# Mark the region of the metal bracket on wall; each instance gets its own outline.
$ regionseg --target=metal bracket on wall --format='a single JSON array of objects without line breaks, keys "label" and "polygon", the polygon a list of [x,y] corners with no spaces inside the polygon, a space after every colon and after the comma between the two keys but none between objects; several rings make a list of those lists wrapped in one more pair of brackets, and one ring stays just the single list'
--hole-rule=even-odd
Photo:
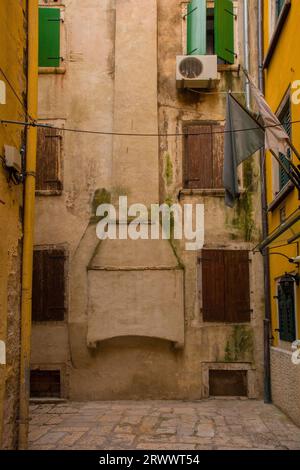
[{"label": "metal bracket on wall", "polygon": [[199,8],[197,7],[195,7],[195,8],[184,15],[183,16],[183,17],[181,18],[186,19],[187,15],[188,16],[196,10]]}]

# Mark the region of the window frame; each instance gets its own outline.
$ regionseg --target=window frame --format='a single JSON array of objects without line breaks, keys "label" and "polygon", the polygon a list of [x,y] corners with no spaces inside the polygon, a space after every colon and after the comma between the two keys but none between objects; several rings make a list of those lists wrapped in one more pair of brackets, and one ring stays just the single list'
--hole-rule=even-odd
[{"label": "window frame", "polygon": [[[286,340],[281,338],[280,333],[280,331],[275,331],[278,333],[278,342],[280,346],[288,345],[292,344],[295,340],[299,339],[298,336],[298,325],[297,304],[297,289],[296,282],[294,282],[293,285],[293,290],[294,310],[295,332],[295,339],[291,341]],[[276,282],[276,300],[277,322],[277,329],[279,330],[280,328],[280,318],[279,295],[279,283],[281,279],[284,276],[281,276],[275,280]]]},{"label": "window frame", "polygon": [[[280,187],[280,168],[279,164],[276,159],[272,156],[272,190],[273,200],[269,207],[269,210],[273,211],[280,203],[282,199],[282,195],[284,196],[283,199],[294,189],[294,185],[289,179],[284,186]],[[290,86],[289,86],[283,97],[279,106],[276,112],[276,115],[281,123],[281,116],[285,108],[285,107],[289,105],[291,121],[292,119],[292,111],[291,90]],[[291,140],[292,138],[292,126],[291,128]]]},{"label": "window frame", "polygon": [[66,63],[65,59],[67,54],[67,47],[65,25],[64,27],[65,19],[65,5],[63,1],[59,0],[56,3],[52,0],[48,2],[45,0],[40,0],[39,5],[39,9],[46,8],[50,9],[51,8],[60,10],[60,50],[59,54],[60,60],[59,66],[38,66],[38,74],[66,74]]},{"label": "window frame", "polygon": [[267,69],[271,61],[276,48],[289,13],[291,6],[291,0],[286,0],[280,13],[279,17],[276,16],[276,0],[269,0],[269,45],[266,52],[264,59],[263,65],[263,69]]},{"label": "window frame", "polygon": [[[183,153],[182,166],[182,185],[183,191],[200,191],[214,193],[212,192],[220,193],[220,191],[224,192],[224,188],[223,184],[219,186],[214,186],[214,174],[212,174],[212,178],[213,184],[209,187],[203,187],[199,186],[193,187],[188,186],[187,181],[187,177],[188,173],[187,169],[188,165],[188,129],[192,127],[206,127],[210,126],[223,127],[225,128],[225,121],[220,121],[205,120],[201,121],[185,121],[182,126],[184,136],[184,140],[182,148]],[[211,147],[212,156],[213,158],[213,142]],[[223,165],[222,164],[220,170],[222,174]],[[212,168],[214,168],[214,160],[212,163]],[[224,151],[223,153],[223,160],[224,158]]]},{"label": "window frame", "polygon": [[[64,188],[64,131],[56,131],[60,133],[59,137],[60,146],[59,144],[58,166],[57,176],[60,184],[60,188],[54,189],[36,189],[35,192],[36,196],[58,196],[62,195]],[[63,129],[65,125],[65,119],[56,118],[58,119],[39,119],[38,122],[51,125]],[[37,165],[38,163],[38,153],[37,155]]]},{"label": "window frame", "polygon": [[[229,63],[222,59],[217,56],[218,60],[218,64],[220,71],[225,70],[229,70],[233,67],[237,67],[239,62],[238,58],[239,54],[239,44],[238,40],[239,32],[237,17],[238,9],[238,5],[237,0],[232,0],[233,6],[233,11],[236,18],[233,24],[234,48],[235,57],[233,63]],[[183,20],[182,23],[182,55],[188,55],[187,46],[187,22],[186,18],[188,7],[190,1],[186,1],[181,4],[181,11]],[[206,0],[206,7],[207,11],[213,9],[214,11],[215,4],[215,0]],[[207,54],[207,51],[205,55],[217,55],[216,53],[212,54]],[[206,40],[206,49],[207,47],[207,38]],[[215,38],[214,39],[214,48],[215,46]],[[213,27],[213,33],[215,37],[214,30]]]},{"label": "window frame", "polygon": [[[241,247],[229,248],[222,248],[204,247],[200,252],[198,259],[198,293],[200,313],[201,318],[204,324],[221,324],[232,325],[236,324],[240,325],[250,325],[252,320],[253,312],[253,295],[252,288],[253,284],[252,273],[252,257],[251,248],[248,246],[239,246]],[[231,321],[226,318],[226,302],[224,296],[224,302],[223,306],[224,312],[224,318],[222,321],[216,320],[210,320],[205,318],[203,296],[203,287],[204,283],[203,278],[203,258],[208,251],[219,252],[242,252],[247,253],[248,259],[248,278],[249,282],[248,286],[249,302],[249,316],[247,320],[239,321]],[[223,289],[225,294],[226,284],[226,267],[224,262],[224,270]]]}]

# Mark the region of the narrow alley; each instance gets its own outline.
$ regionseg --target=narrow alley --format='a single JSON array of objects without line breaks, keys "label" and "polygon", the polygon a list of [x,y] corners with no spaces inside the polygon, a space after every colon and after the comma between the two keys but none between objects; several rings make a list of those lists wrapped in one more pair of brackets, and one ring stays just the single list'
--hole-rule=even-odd
[{"label": "narrow alley", "polygon": [[[205,459],[214,459],[222,469],[228,454],[234,465],[261,463],[267,453],[285,468],[294,451],[300,449],[300,79],[299,30],[300,0],[0,0],[0,247],[0,435],[1,469],[11,454],[18,453],[21,465],[35,465],[56,467],[55,459],[80,466],[81,454],[84,468],[102,465],[102,455],[131,455],[131,465],[108,462],[122,468],[136,469],[144,463],[138,455],[189,456],[178,464],[205,465]],[[43,452],[39,450],[88,450],[97,452]],[[218,450],[249,450],[249,454]],[[178,465],[177,459],[161,463]],[[288,452],[254,452],[259,450]]]}]

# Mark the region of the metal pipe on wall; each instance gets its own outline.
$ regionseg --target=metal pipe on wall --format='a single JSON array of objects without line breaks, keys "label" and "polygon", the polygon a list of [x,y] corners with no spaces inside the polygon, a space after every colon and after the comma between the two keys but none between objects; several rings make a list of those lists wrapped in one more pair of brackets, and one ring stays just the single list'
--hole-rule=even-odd
[{"label": "metal pipe on wall", "polygon": [[[18,447],[21,451],[27,448],[28,440],[29,408],[30,368],[31,324],[32,279],[34,216],[35,190],[36,155],[37,139],[37,128],[32,126],[28,126],[26,132],[26,174],[24,194],[24,214],[23,237],[22,280],[21,311],[21,331],[20,386],[19,427],[19,438]],[[38,0],[27,0],[28,34],[28,60],[27,83],[27,109],[28,113],[33,119],[37,119],[38,74]]]},{"label": "metal pipe on wall", "polygon": [[[244,42],[244,68],[248,73],[249,71],[249,31],[248,10],[248,0],[244,0],[243,5],[243,20]],[[250,84],[248,78],[246,77],[245,85],[245,89],[246,105],[247,109],[250,109]]]},{"label": "metal pipe on wall", "polygon": [[[265,403],[272,403],[271,392],[271,378],[270,355],[270,337],[271,315],[270,290],[270,268],[269,263],[268,248],[266,248],[263,253],[264,273],[264,287],[265,307],[264,330],[264,399]],[[265,152],[263,148],[260,152],[261,189],[262,221],[263,240],[268,236],[268,218],[267,205],[266,182],[266,171],[264,163],[265,159]],[[258,81],[259,89],[264,93],[263,57],[263,0],[258,0]]]}]

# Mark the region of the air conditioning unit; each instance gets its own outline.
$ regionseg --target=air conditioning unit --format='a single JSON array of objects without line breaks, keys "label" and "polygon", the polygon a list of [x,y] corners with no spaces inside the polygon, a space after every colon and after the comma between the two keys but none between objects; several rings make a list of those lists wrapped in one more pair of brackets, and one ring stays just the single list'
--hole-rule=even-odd
[{"label": "air conditioning unit", "polygon": [[177,88],[197,88],[208,89],[215,88],[218,84],[220,80],[220,76],[217,70],[217,55],[190,55],[186,56],[176,56],[176,82]]}]

